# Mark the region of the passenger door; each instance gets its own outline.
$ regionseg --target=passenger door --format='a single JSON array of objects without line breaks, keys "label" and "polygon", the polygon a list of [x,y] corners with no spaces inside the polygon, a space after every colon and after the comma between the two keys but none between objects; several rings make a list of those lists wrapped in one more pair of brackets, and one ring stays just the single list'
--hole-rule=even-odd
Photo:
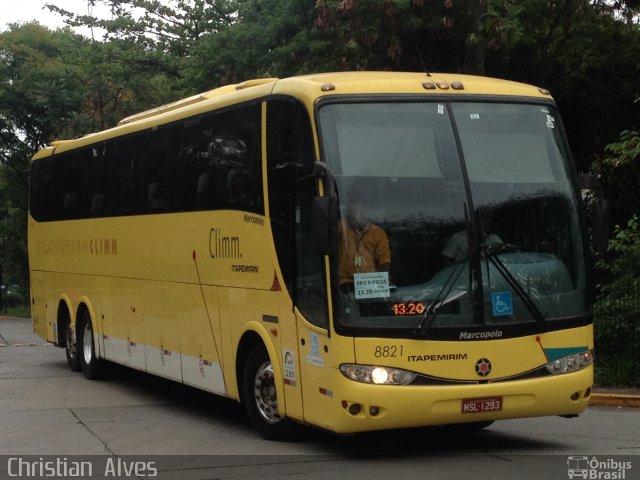
[{"label": "passenger door", "polygon": [[329,327],[324,256],[316,252],[312,245],[311,220],[311,211],[313,200],[317,195],[316,179],[311,177],[296,184],[294,196],[294,299],[298,338],[298,351],[300,366],[305,421],[316,425],[329,427],[328,422],[333,393],[331,378],[332,358],[329,337]]}]

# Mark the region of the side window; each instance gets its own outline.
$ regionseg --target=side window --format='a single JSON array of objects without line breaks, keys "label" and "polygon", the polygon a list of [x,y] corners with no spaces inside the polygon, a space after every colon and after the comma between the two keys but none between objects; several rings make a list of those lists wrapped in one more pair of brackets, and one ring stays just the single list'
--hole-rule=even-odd
[{"label": "side window", "polygon": [[214,139],[215,144],[214,157],[216,164],[221,166],[222,174],[224,178],[225,196],[223,208],[227,208],[252,211],[263,214],[261,170],[261,104],[256,104],[214,115],[213,128],[216,133]]},{"label": "side window", "polygon": [[92,147],[90,151],[90,158],[89,181],[88,186],[89,217],[101,217],[105,215],[105,199],[108,188],[108,184],[105,175],[108,170],[106,162],[107,143],[102,143]]},{"label": "side window", "polygon": [[172,171],[172,159],[174,155],[174,128],[165,126],[152,131],[138,137],[137,154],[139,179],[138,198],[138,204],[142,213],[160,213],[169,211],[173,206]]},{"label": "side window", "polygon": [[221,203],[221,196],[223,192],[222,176],[215,161],[215,145],[212,121],[212,115],[187,120],[183,125],[182,141],[178,159],[179,164],[182,168],[181,196],[185,210],[204,210],[217,208]]},{"label": "side window", "polygon": [[105,160],[108,166],[105,172],[105,190],[104,207],[106,215],[115,216],[128,215],[138,213],[136,198],[137,194],[136,163],[135,159],[136,153],[136,143],[132,137],[115,139],[106,145]]},{"label": "side window", "polygon": [[313,150],[313,137],[308,113],[301,103],[293,99],[278,99],[267,102],[267,156],[269,195],[269,215],[271,219],[275,246],[283,276],[289,292],[293,296],[292,232],[293,224],[293,197],[294,185],[297,180],[311,173],[314,159]]},{"label": "side window", "polygon": [[183,140],[179,156],[181,164],[184,168],[182,185],[184,202],[184,208],[188,210],[223,209],[249,210],[258,213],[263,213],[261,169],[261,105],[255,104],[208,115],[187,121],[183,127]]},{"label": "side window", "polygon": [[88,213],[88,195],[87,188],[89,169],[89,152],[86,148],[85,150],[73,151],[63,155],[55,162],[54,181],[54,211],[58,212],[57,219],[76,219],[86,217]]},{"label": "side window", "polygon": [[31,181],[31,208],[35,219],[45,221],[75,219],[84,218],[89,214],[90,162],[89,149],[84,149],[64,153],[53,158],[48,158],[36,161],[32,164]]},{"label": "side window", "polygon": [[33,217],[38,221],[44,221],[51,220],[52,210],[52,206],[51,199],[53,190],[52,185],[53,183],[51,174],[53,165],[51,158],[44,158],[31,163],[30,176],[30,186],[29,209]]}]

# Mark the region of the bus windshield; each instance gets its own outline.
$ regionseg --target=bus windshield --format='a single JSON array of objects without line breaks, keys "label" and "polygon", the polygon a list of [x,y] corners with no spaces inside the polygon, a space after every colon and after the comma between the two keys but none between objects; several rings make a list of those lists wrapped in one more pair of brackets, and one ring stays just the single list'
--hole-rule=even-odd
[{"label": "bus windshield", "polygon": [[403,101],[326,103],[318,111],[323,157],[334,173],[341,214],[338,230],[338,248],[333,267],[335,325],[344,329],[408,329],[467,328],[471,326],[540,323],[579,318],[587,313],[584,244],[568,150],[557,112],[552,104],[481,102],[413,102]]}]

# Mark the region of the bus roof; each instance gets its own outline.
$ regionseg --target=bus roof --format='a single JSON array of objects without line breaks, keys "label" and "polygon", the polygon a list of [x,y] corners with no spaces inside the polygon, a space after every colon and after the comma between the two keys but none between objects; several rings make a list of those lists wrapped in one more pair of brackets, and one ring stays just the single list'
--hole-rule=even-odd
[{"label": "bus roof", "polygon": [[315,96],[334,94],[377,94],[388,93],[399,94],[444,93],[495,95],[538,97],[549,98],[549,93],[545,90],[526,84],[511,81],[492,78],[458,74],[435,73],[377,72],[339,72],[331,73],[313,74],[282,79],[275,85],[274,93],[282,93],[297,90],[310,91]]},{"label": "bus roof", "polygon": [[304,75],[282,79],[274,78],[256,79],[222,87],[126,117],[114,128],[72,140],[58,140],[35,154],[34,159],[48,156],[54,153],[70,150],[126,134],[200,114],[213,109],[265,97],[272,94],[289,95],[297,97],[311,105],[321,97],[340,95],[374,95],[378,94],[409,95],[481,95],[535,97],[551,100],[551,96],[547,90],[526,84],[492,78],[457,74],[393,72],[336,72]]}]

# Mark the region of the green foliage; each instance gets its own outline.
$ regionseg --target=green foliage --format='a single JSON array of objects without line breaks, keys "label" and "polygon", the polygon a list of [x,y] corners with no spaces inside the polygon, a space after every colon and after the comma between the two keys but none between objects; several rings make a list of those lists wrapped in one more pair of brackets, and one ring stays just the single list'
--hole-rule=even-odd
[{"label": "green foliage", "polygon": [[[622,131],[617,141],[606,146],[604,155],[598,158],[592,165],[593,170],[600,175],[605,186],[606,195],[612,207],[616,221],[620,223],[625,222],[635,214],[640,212],[640,190],[638,186],[640,182],[640,136],[637,130],[640,126],[640,118],[633,129]],[[635,109],[637,115],[639,111],[637,105]],[[636,105],[640,102],[636,100]]]},{"label": "green foliage", "polygon": [[10,276],[19,285],[28,285],[26,230],[29,162],[32,155],[40,148],[57,139],[75,137],[115,125],[122,117],[183,96],[179,83],[172,78],[160,53],[142,50],[133,43],[125,40],[106,43],[93,42],[68,30],[50,31],[35,22],[13,27],[0,34],[0,275]]},{"label": "green foliage", "polygon": [[309,72],[308,62],[313,60],[316,55],[307,55],[307,48],[317,48],[318,44],[314,42],[309,34],[309,27],[313,20],[312,16],[314,0],[239,0],[238,5],[238,15],[237,22],[214,35],[205,36],[192,50],[193,55],[189,59],[186,73],[187,81],[199,90],[203,90],[252,78],[276,76],[282,77],[302,72]]},{"label": "green foliage", "polygon": [[70,106],[82,98],[67,69],[57,60],[62,50],[73,48],[74,36],[68,32],[52,32],[36,24],[27,24],[0,34],[0,283],[16,282],[22,285],[28,285],[28,275],[26,243],[26,220],[29,159],[32,154],[53,136],[55,129],[64,128]]},{"label": "green foliage", "polygon": [[602,356],[598,355],[596,358],[595,369],[595,384],[602,387],[640,387],[640,361],[635,357],[607,356],[609,355]]},{"label": "green foliage", "polygon": [[139,47],[156,50],[172,56],[181,57],[189,55],[191,50],[202,36],[217,33],[236,21],[237,7],[235,0],[172,0],[168,1],[150,0],[91,0],[92,4],[101,3],[109,7],[112,15],[111,19],[104,19],[93,16],[73,13],[53,4],[46,5],[50,10],[63,16],[68,26],[88,26],[106,30],[104,41],[124,40],[135,43]]},{"label": "green foliage", "polygon": [[626,227],[616,226],[613,237],[609,243],[609,250],[595,265],[603,274],[604,281],[598,287],[598,299],[594,307],[596,348],[598,355],[602,354],[603,359],[601,374],[608,384],[640,384],[640,369],[636,368],[640,362],[640,287],[640,222],[637,216],[632,216]]},{"label": "green foliage", "polygon": [[620,135],[620,141],[606,146],[605,151],[614,157],[605,158],[604,163],[615,168],[628,165],[632,162],[640,159],[640,133],[637,131],[624,130]]}]

